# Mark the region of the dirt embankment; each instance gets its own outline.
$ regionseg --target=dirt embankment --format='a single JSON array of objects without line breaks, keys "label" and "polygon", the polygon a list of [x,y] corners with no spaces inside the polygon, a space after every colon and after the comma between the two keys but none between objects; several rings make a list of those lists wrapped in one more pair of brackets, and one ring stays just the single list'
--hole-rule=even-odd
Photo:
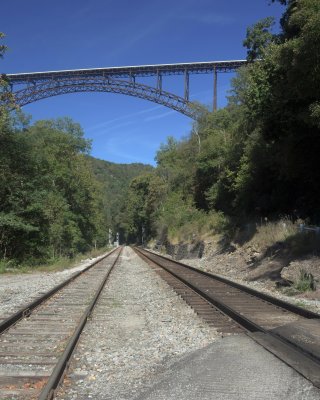
[{"label": "dirt embankment", "polygon": [[289,240],[275,241],[268,243],[262,242],[258,234],[249,240],[228,242],[214,238],[187,243],[173,244],[168,243],[165,245],[154,249],[170,255],[175,259],[205,271],[224,276],[228,278],[251,286],[259,290],[265,290],[279,296],[289,296],[297,301],[308,300],[320,311],[320,257],[309,251],[297,255],[296,248],[292,246],[291,235]]}]

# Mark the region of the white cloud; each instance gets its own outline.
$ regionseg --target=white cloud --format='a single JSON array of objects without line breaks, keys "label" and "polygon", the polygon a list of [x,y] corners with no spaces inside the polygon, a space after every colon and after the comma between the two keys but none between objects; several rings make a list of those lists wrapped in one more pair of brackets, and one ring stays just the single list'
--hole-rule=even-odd
[{"label": "white cloud", "polygon": [[91,127],[87,129],[85,130],[89,132],[90,132],[98,130],[109,126],[116,122],[122,121],[128,119],[126,118],[130,118],[145,114],[162,108],[164,107],[160,105],[158,106],[157,106],[146,109],[132,113],[126,114],[120,117],[119,117],[102,122]]},{"label": "white cloud", "polygon": [[172,114],[176,113],[178,111],[172,110],[170,111],[168,111],[164,113],[148,117],[147,116],[144,120],[144,122],[146,122],[154,120],[160,119]]}]

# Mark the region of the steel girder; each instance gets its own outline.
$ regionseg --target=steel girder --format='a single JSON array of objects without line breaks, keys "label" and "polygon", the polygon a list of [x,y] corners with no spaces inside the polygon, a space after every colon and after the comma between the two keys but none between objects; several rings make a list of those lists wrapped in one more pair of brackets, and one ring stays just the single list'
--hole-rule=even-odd
[{"label": "steel girder", "polygon": [[166,64],[146,65],[115,67],[80,69],[71,70],[51,71],[37,72],[14,74],[6,74],[11,83],[15,85],[19,84],[38,83],[46,81],[50,79],[62,79],[74,77],[87,77],[108,76],[113,79],[117,78],[124,79],[129,79],[138,77],[157,76],[175,75],[194,74],[209,74],[215,72],[231,72],[236,70],[242,66],[247,64],[247,60],[231,60],[227,61],[193,62],[186,63]]},{"label": "steel girder", "polygon": [[[4,75],[10,86],[16,100],[17,105],[23,106],[38,100],[67,93],[82,92],[113,92],[138,97],[166,106],[196,120],[198,114],[189,99],[189,75],[194,74],[214,74],[214,90],[213,109],[217,110],[217,73],[234,71],[247,63],[245,60],[231,60],[226,61],[197,62],[193,63],[163,64],[117,67],[37,72]],[[162,90],[162,77],[168,75],[184,75],[184,98]],[[156,88],[136,82],[136,77],[146,77],[149,76],[156,76]]]},{"label": "steel girder", "polygon": [[122,94],[137,97],[157,103],[175,110],[191,118],[196,119],[197,113],[190,102],[181,97],[165,91],[132,81],[111,79],[107,77],[99,76],[93,77],[72,77],[68,78],[51,80],[36,84],[30,84],[25,88],[17,91],[13,93],[17,105],[22,106],[46,98],[68,93],[85,92],[109,92]]}]

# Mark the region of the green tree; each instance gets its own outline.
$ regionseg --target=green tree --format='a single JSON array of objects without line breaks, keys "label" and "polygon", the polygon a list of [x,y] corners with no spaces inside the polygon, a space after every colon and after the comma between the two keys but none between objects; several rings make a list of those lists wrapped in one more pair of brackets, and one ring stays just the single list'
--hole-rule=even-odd
[{"label": "green tree", "polygon": [[140,242],[143,234],[145,239],[154,236],[156,228],[154,224],[160,209],[167,190],[167,186],[164,179],[152,173],[141,175],[133,179],[130,184],[126,204],[126,226],[128,230],[127,235],[128,240],[134,240]]},{"label": "green tree", "polygon": [[263,58],[264,56],[265,49],[275,40],[275,36],[270,32],[270,30],[274,24],[274,17],[267,17],[258,22],[251,27],[247,28],[247,33],[246,38],[243,42],[243,45],[248,49],[247,54],[247,60],[250,62]]},{"label": "green tree", "polygon": [[[1,44],[0,47],[0,58],[3,58],[4,54],[7,50],[8,49],[6,45]],[[0,33],[0,40],[2,40],[5,36],[5,34],[1,32]]]},{"label": "green tree", "polygon": [[[183,197],[186,199],[192,195],[194,185],[195,161],[198,154],[198,138],[193,134],[190,139],[185,139],[178,142],[172,137],[168,137],[166,144],[162,144],[156,155],[157,167],[157,174],[161,176],[166,181],[170,188],[174,188],[181,191]],[[186,162],[190,163],[186,169]]]},{"label": "green tree", "polygon": [[[3,124],[8,123],[8,114],[9,110],[15,108],[14,97],[11,92],[8,80],[6,76],[0,73],[0,133],[3,128]],[[0,58],[3,58],[8,48],[5,44],[0,44]],[[5,39],[5,34],[0,31],[0,40]]]},{"label": "green tree", "polygon": [[99,237],[101,209],[101,191],[86,156],[91,144],[83,138],[83,133],[79,125],[67,118],[54,121],[40,121],[29,127],[25,127],[26,117],[18,124],[17,119],[9,115],[6,129],[1,131],[0,166],[0,238],[0,252],[2,256],[24,260],[37,261],[67,255],[71,256],[78,252],[85,251],[95,245]]}]

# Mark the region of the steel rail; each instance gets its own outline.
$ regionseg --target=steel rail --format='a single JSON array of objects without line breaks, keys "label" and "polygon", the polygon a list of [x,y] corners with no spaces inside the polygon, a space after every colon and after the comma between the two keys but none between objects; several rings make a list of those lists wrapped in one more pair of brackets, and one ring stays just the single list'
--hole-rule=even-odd
[{"label": "steel rail", "polygon": [[[169,261],[205,276],[209,277],[231,286],[261,299],[269,302],[274,305],[301,316],[308,319],[320,319],[320,314],[316,313],[280,299],[273,297],[269,295],[243,285],[237,283],[221,276],[203,271],[182,263],[178,261],[170,259],[166,257],[159,254],[156,254],[145,249],[142,250],[145,252],[147,252],[153,255],[161,258],[165,260]],[[139,248],[134,248],[139,251]]]},{"label": "steel rail", "polygon": [[58,386],[61,380],[68,365],[68,361],[69,361],[80,337],[81,333],[83,329],[86,324],[87,320],[96,304],[103,289],[109,277],[111,272],[115,266],[120,256],[122,251],[122,246],[116,258],[111,267],[103,279],[98,289],[91,302],[84,313],[79,323],[72,336],[69,340],[67,345],[45,386],[41,392],[37,400],[49,400],[53,399],[54,393]]},{"label": "steel rail", "polygon": [[[320,357],[312,353],[304,347],[299,346],[277,332],[273,332],[257,324],[229,306],[211,293],[209,294],[199,288],[188,280],[183,278],[153,258],[159,258],[161,259],[197,273],[208,278],[216,279],[216,276],[199,270],[168,258],[140,248],[134,248],[135,252],[144,258],[148,259],[159,266],[191,288],[193,290],[242,326],[248,331],[248,335],[259,344],[309,380],[316,386],[320,388]],[[259,297],[260,292],[253,291],[248,291],[247,287],[237,284],[234,287],[234,282],[218,277],[220,281],[243,291],[253,296],[253,292]],[[319,319],[320,314],[312,313],[313,317],[310,316],[310,312],[299,307],[293,306],[297,308],[297,313],[300,317],[305,311],[308,319],[312,318]],[[283,302],[283,308],[285,308],[290,303]],[[270,304],[280,307],[277,302]],[[290,306],[290,312],[295,313]],[[274,301],[272,296],[267,297]]]},{"label": "steel rail", "polygon": [[22,308],[0,323],[0,335],[5,331],[11,327],[21,319],[27,316],[31,315],[32,311],[63,288],[69,284],[81,275],[90,269],[102,260],[108,257],[118,249],[113,249],[113,250],[102,256],[86,267],[82,270],[74,274],[69,278],[63,282],[57,285],[53,288],[44,294]]},{"label": "steel rail", "polygon": [[[162,268],[189,287],[195,292],[215,306],[220,309],[224,313],[229,316],[238,323],[246,329],[251,332],[255,332],[260,330],[260,328],[257,324],[240,315],[236,311],[232,310],[229,306],[208,295],[192,284],[187,280],[182,278],[177,274],[176,274],[169,269],[159,263],[158,265]],[[148,259],[148,256],[141,252],[141,250],[136,248],[133,250],[137,250],[139,254],[141,254]],[[152,259],[149,259],[153,262],[158,263]],[[166,259],[172,261],[174,260]],[[180,264],[182,266],[186,265]]]}]

